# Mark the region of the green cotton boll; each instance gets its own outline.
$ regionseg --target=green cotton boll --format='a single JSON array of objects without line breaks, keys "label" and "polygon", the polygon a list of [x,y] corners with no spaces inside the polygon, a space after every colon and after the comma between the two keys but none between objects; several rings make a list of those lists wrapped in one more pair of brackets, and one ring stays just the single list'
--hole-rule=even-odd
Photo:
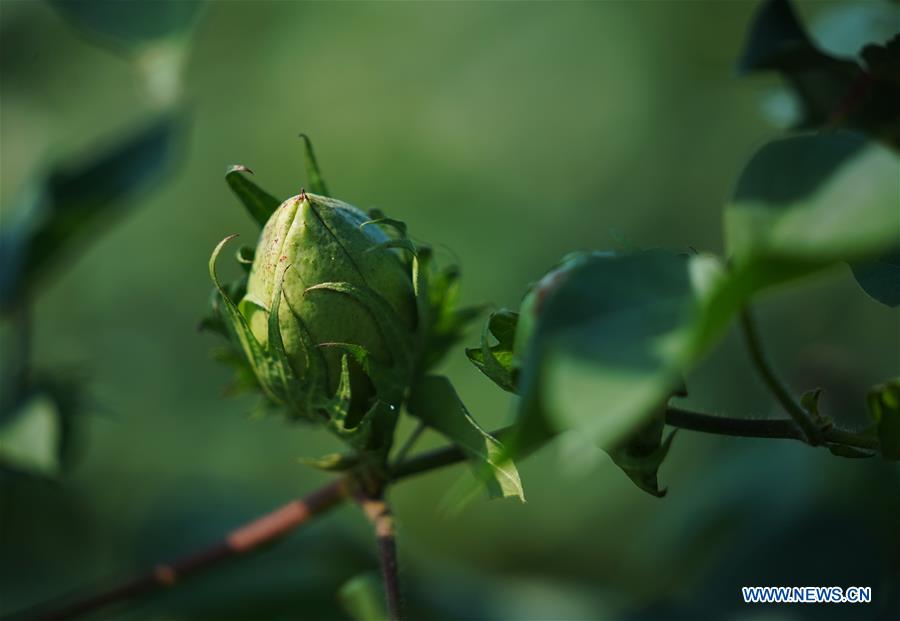
[{"label": "green cotton boll", "polygon": [[[244,296],[238,307],[246,319],[254,336],[264,348],[268,347],[269,313],[278,284],[276,280],[281,268],[286,267],[278,321],[285,352],[298,381],[303,382],[308,369],[310,352],[304,346],[304,330],[324,359],[328,392],[333,395],[339,385],[344,351],[326,343],[344,343],[363,347],[374,361],[390,366],[400,352],[392,352],[370,308],[354,297],[328,289],[307,290],[322,283],[344,283],[369,290],[384,300],[393,311],[403,330],[411,333],[415,330],[416,306],[409,270],[395,250],[382,245],[391,240],[377,225],[360,226],[370,219],[355,207],[334,199],[303,193],[285,200],[272,215],[262,231]],[[372,383],[355,360],[350,360],[350,377],[353,409],[358,413],[367,408],[375,392]]]}]

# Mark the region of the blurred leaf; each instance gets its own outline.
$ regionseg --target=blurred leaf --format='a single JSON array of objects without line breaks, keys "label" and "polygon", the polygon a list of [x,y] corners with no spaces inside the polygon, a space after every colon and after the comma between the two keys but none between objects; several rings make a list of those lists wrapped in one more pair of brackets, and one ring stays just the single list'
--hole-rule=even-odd
[{"label": "blurred leaf", "polygon": [[517,497],[524,502],[524,493],[516,467],[505,455],[506,451],[501,444],[477,424],[467,410],[448,379],[442,376],[427,376],[420,379],[413,388],[408,403],[409,412],[445,436],[462,449],[472,464],[480,480],[484,482],[491,497]]},{"label": "blurred leaf", "polygon": [[113,217],[135,205],[138,193],[159,183],[165,172],[174,148],[179,126],[176,117],[167,116],[157,121],[142,131],[96,156],[76,159],[54,168],[20,205],[14,222],[0,233],[0,308],[8,309],[33,288],[37,279],[45,275],[76,242],[85,241],[92,228],[112,221]]},{"label": "blurred leaf", "polygon": [[49,0],[50,4],[61,14],[87,33],[100,37],[114,44],[129,48],[148,44],[163,39],[178,37],[186,34],[194,23],[204,3],[200,0],[141,0],[126,2],[115,0]]},{"label": "blurred leaf", "polygon": [[891,460],[900,460],[900,379],[894,379],[875,387],[868,393],[868,401],[869,409],[875,423],[879,438],[882,457]]},{"label": "blurred leaf", "polygon": [[838,125],[860,130],[881,138],[896,147],[900,147],[900,86],[897,82],[896,64],[900,64],[900,40],[895,39],[884,46],[872,45],[866,47],[862,54],[868,65],[868,72],[854,60],[838,58],[820,50],[807,34],[788,0],[768,0],[760,9],[750,30],[738,67],[741,74],[762,70],[777,70],[787,80],[804,109],[800,128],[814,128]]},{"label": "blurred leaf", "polygon": [[269,218],[279,206],[281,201],[266,192],[241,173],[253,173],[250,169],[245,166],[237,164],[230,167],[226,173],[226,181],[234,193],[239,199],[251,216],[261,228],[264,227]]},{"label": "blurred leaf", "polygon": [[656,497],[663,497],[666,493],[666,489],[660,489],[658,482],[658,470],[668,453],[677,430],[673,430],[663,441],[663,433],[665,425],[664,412],[656,416],[643,428],[634,434],[619,446],[609,451],[610,457],[629,477],[638,487]]},{"label": "blurred leaf", "polygon": [[380,578],[376,573],[367,572],[353,578],[345,583],[339,590],[338,596],[341,606],[354,621],[385,621],[389,618],[385,605],[385,599]]},{"label": "blurred leaf", "polygon": [[[302,133],[298,136],[303,140],[305,148],[305,158],[307,177],[311,192],[317,194],[325,196],[329,196],[328,190],[320,172],[311,141],[307,135]],[[405,229],[403,234],[405,237]]]},{"label": "blurred leaf", "polygon": [[60,471],[60,448],[62,433],[60,426],[60,413],[54,400],[47,394],[37,393],[30,397],[17,411],[5,417],[0,430],[0,462],[22,471],[55,477]]},{"label": "blurred leaf", "polygon": [[868,141],[858,134],[836,132],[825,134],[796,136],[770,142],[758,151],[744,169],[725,214],[725,236],[736,278],[743,278],[751,290],[804,275],[837,262],[870,258],[900,244],[900,212],[897,208],[898,158],[888,150]]},{"label": "blurred leaf", "polygon": [[50,0],[50,4],[77,29],[99,44],[126,55],[135,65],[142,77],[147,91],[147,101],[159,109],[165,109],[177,102],[182,92],[183,76],[188,50],[188,37],[205,2],[198,0],[133,0],[128,2],[116,0]]},{"label": "blurred leaf", "polygon": [[801,127],[818,127],[829,122],[855,83],[863,74],[862,70],[854,61],[835,58],[820,51],[810,39],[800,23],[790,3],[786,0],[770,0],[762,5],[751,27],[738,67],[740,73],[744,74],[761,70],[778,70],[787,79],[802,103],[805,112]]},{"label": "blurred leaf", "polygon": [[[480,348],[467,348],[466,353],[471,362],[483,373],[500,387],[509,392],[516,393],[516,377],[517,373],[513,361],[513,348],[518,318],[518,314],[506,308],[491,314],[489,321],[485,324],[482,335]],[[496,344],[491,345],[489,341],[489,334],[497,340]]]},{"label": "blurred leaf", "polygon": [[650,417],[683,385],[682,375],[716,340],[732,315],[717,316],[705,303],[722,278],[721,266],[714,258],[703,255],[685,255],[664,251],[649,251],[624,255],[596,255],[574,268],[562,284],[545,300],[534,338],[522,371],[518,437],[513,441],[516,455],[557,432],[574,429],[607,450],[627,442],[630,435],[650,424]]},{"label": "blurred leaf", "polygon": [[851,264],[851,268],[856,279],[862,289],[874,299],[890,307],[900,306],[900,251],[894,251],[871,261]]}]

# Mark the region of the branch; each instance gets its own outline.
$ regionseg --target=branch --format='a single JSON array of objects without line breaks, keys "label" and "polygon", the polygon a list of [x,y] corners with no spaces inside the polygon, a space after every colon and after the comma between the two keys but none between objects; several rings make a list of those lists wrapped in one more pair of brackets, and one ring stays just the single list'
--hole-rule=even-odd
[{"label": "branch", "polygon": [[121,583],[109,589],[53,610],[41,612],[43,606],[14,615],[10,619],[33,619],[37,621],[59,621],[72,618],[114,603],[149,593],[163,587],[171,587],[186,577],[211,567],[229,558],[249,552],[264,544],[282,537],[315,516],[325,512],[342,502],[347,494],[343,477],[319,489],[304,498],[295,500],[234,530],[219,542],[207,548],[169,563],[160,564],[144,575]]},{"label": "branch", "polygon": [[822,444],[824,440],[822,431],[809,415],[794,398],[790,392],[782,382],[766,358],[751,311],[747,308],[741,314],[741,326],[750,355],[761,377],[777,400],[803,432],[807,443],[814,446]]},{"label": "branch", "polygon": [[396,548],[394,518],[389,506],[383,498],[360,496],[357,500],[368,518],[372,522],[377,538],[382,576],[387,602],[387,608],[390,621],[402,621],[402,612],[399,582],[399,575]]},{"label": "branch", "polygon": [[[342,477],[303,498],[295,500],[237,529],[214,546],[172,562],[159,565],[148,574],[123,583],[108,590],[48,612],[40,612],[46,605],[14,615],[9,619],[31,619],[37,621],[59,621],[72,618],[114,603],[149,593],[159,588],[171,586],[183,578],[282,537],[316,516],[324,513],[346,500],[349,487],[348,477]],[[786,419],[741,419],[721,417],[670,406],[666,412],[666,423],[672,426],[700,432],[732,436],[784,439],[806,442],[806,437],[794,421]],[[392,483],[464,461],[466,457],[457,446],[448,446],[412,457],[390,468],[389,476]],[[878,450],[878,439],[871,436],[837,428],[824,431],[825,442]],[[512,426],[496,430],[493,435],[501,439],[512,432]]]}]

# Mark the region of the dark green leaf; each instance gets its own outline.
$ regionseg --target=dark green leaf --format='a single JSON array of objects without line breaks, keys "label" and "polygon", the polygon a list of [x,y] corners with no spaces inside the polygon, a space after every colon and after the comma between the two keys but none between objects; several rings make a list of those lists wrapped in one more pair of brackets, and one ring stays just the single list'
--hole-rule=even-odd
[{"label": "dark green leaf", "polygon": [[172,156],[180,126],[177,118],[169,116],[157,121],[145,129],[99,154],[76,158],[53,168],[43,181],[18,208],[14,221],[0,232],[0,308],[9,308],[59,261],[64,252],[72,250],[77,242],[86,240],[88,234],[101,225],[109,224],[114,218],[136,204],[139,193],[158,184],[167,170],[167,164]]},{"label": "dark green leaf", "polygon": [[900,250],[883,255],[876,259],[866,262],[851,263],[851,268],[858,283],[865,292],[874,299],[890,307],[900,306]]},{"label": "dark green leaf", "polygon": [[533,340],[521,375],[520,430],[514,448],[516,454],[558,431],[576,430],[608,450],[622,445],[632,434],[648,425],[651,417],[683,383],[682,376],[717,338],[729,317],[713,317],[705,302],[722,278],[721,267],[713,258],[702,255],[681,255],[661,250],[624,255],[595,255],[572,270],[567,279],[544,301]]},{"label": "dark green leaf", "polygon": [[900,147],[900,83],[897,78],[900,61],[900,39],[896,38],[884,46],[869,45],[861,52],[868,66],[867,72],[854,60],[835,57],[820,50],[807,34],[788,0],[768,0],[760,9],[751,28],[738,68],[741,73],[772,69],[781,73],[802,105],[803,115],[800,126],[806,128],[842,126],[863,131],[896,147]]},{"label": "dark green leaf", "polygon": [[767,0],[761,4],[750,28],[738,66],[740,72],[745,73],[763,69],[780,69],[794,57],[814,55],[816,50],[806,34],[790,3],[786,0]]},{"label": "dark green leaf", "polygon": [[128,48],[145,45],[164,39],[181,36],[187,32],[195,21],[204,3],[199,0],[160,0],[133,2],[121,2],[117,0],[49,0],[52,6],[75,25],[90,34],[101,38],[111,43]]},{"label": "dark green leaf", "polygon": [[304,141],[306,170],[309,184],[309,188],[312,193],[324,196],[329,196],[328,190],[320,172],[311,141],[306,134],[300,134],[300,138]]},{"label": "dark green leaf", "polygon": [[889,460],[900,460],[900,379],[895,379],[875,387],[869,392],[868,399],[869,409],[878,433],[882,457]]},{"label": "dark green leaf", "polygon": [[478,477],[483,480],[491,497],[516,497],[524,501],[524,494],[516,467],[508,457],[502,445],[476,423],[467,410],[448,379],[442,376],[425,376],[414,386],[408,404],[409,412],[445,436],[461,448],[470,460]]},{"label": "dark green leaf", "polygon": [[638,487],[656,497],[663,497],[666,493],[666,489],[660,489],[658,482],[658,471],[670,448],[676,432],[672,431],[663,441],[663,433],[665,424],[663,411],[657,415],[644,427],[640,429],[620,445],[608,451],[611,458],[629,477]]},{"label": "dark green leaf", "polygon": [[280,201],[260,188],[242,173],[253,173],[250,169],[242,165],[232,165],[226,173],[226,181],[234,193],[239,199],[251,216],[258,224],[262,228],[280,204]]}]

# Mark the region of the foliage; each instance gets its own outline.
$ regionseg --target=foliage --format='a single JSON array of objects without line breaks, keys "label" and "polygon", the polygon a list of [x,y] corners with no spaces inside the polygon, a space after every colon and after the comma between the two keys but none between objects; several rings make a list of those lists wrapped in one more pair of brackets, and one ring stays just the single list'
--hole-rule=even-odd
[{"label": "foliage", "polygon": [[[506,310],[493,314],[483,331],[481,347],[468,350],[470,361],[501,388],[521,394],[513,453],[527,451],[565,430],[575,430],[606,449],[640,488],[659,496],[656,474],[671,440],[661,440],[665,405],[679,390],[680,379],[715,346],[734,317],[762,290],[818,272],[841,262],[852,262],[861,285],[876,299],[890,305],[900,281],[891,253],[900,246],[900,212],[897,194],[898,155],[861,134],[830,128],[818,132],[796,134],[765,144],[747,163],[724,210],[727,262],[708,255],[651,250],[616,254],[598,253],[567,258],[530,290],[517,314]],[[896,147],[892,131],[900,120],[900,105],[891,105],[896,94],[887,72],[874,73],[875,88],[848,116],[842,109],[838,124],[822,111],[834,112],[856,79],[870,75],[854,64],[826,56],[809,41],[787,2],[776,0],[765,4],[752,28],[740,69],[778,69],[784,72],[807,107],[806,127],[839,125],[864,130]],[[884,458],[894,459],[890,406],[872,406],[874,419],[886,421],[880,441]],[[897,50],[896,39],[885,48],[867,47],[865,54],[889,65]],[[848,456],[868,455],[852,447],[831,444],[832,453]],[[807,408],[815,426],[831,424]],[[632,458],[636,453],[646,458],[637,471]]]},{"label": "foliage", "polygon": [[[210,273],[216,288],[212,300],[212,313],[200,324],[224,336],[229,343],[225,360],[237,365],[236,385],[259,390],[267,409],[280,409],[292,419],[320,423],[350,445],[356,455],[304,460],[317,467],[362,470],[367,478],[384,475],[399,414],[405,403],[411,414],[449,438],[469,456],[491,495],[524,497],[516,468],[503,454],[502,444],[476,424],[446,378],[426,374],[462,336],[465,326],[477,315],[476,309],[456,308],[458,269],[436,267],[430,248],[409,239],[405,224],[376,211],[367,216],[351,205],[305,191],[281,204],[245,176],[249,169],[240,165],[230,167],[225,178],[250,215],[263,228],[258,248],[239,251],[239,260],[252,271],[227,287],[221,284],[214,268],[227,238],[217,246],[210,260]],[[326,189],[308,137],[303,135],[310,186],[320,190]]]},{"label": "foliage", "polygon": [[[299,461],[325,471],[340,472],[349,496],[381,496],[417,459],[406,454],[423,428],[434,430],[450,443],[441,455],[465,461],[491,497],[525,498],[522,482],[514,462],[566,431],[601,447],[638,488],[657,498],[667,495],[658,473],[672,446],[679,419],[672,416],[672,399],[686,395],[685,379],[710,354],[739,316],[756,366],[790,419],[778,419],[784,437],[827,448],[835,456],[900,461],[900,384],[893,378],[871,388],[866,399],[868,420],[861,429],[847,429],[824,414],[823,398],[832,387],[814,388],[796,398],[764,363],[757,335],[746,327],[749,308],[761,295],[849,264],[862,290],[886,307],[900,306],[900,212],[897,208],[897,153],[900,149],[900,38],[865,46],[856,60],[826,53],[810,38],[787,0],[771,0],[757,13],[738,67],[740,72],[778,71],[802,106],[803,118],[795,130],[762,146],[749,158],[723,208],[725,256],[681,248],[576,253],[567,256],[527,290],[519,308],[494,311],[482,327],[480,344],[465,351],[471,363],[505,392],[516,395],[516,423],[501,433],[489,433],[476,421],[439,365],[463,339],[482,306],[460,307],[458,267],[438,264],[431,247],[410,236],[406,224],[375,209],[365,213],[330,197],[308,137],[302,134],[309,190],[284,201],[259,187],[242,164],[227,169],[225,182],[263,232],[258,245],[237,248],[238,279],[221,282],[215,266],[229,236],[214,249],[208,267],[214,286],[202,327],[223,337],[215,356],[235,371],[229,393],[254,392],[260,399],[259,411],[322,427],[346,444],[345,451]],[[153,124],[98,155],[92,152],[51,167],[21,196],[15,221],[0,234],[0,308],[16,321],[27,317],[47,278],[66,266],[65,259],[166,176],[185,125],[177,106],[187,40],[202,7],[198,2],[137,3],[140,19],[121,19],[121,8],[104,1],[55,1],[51,4],[80,30],[136,62],[161,113]],[[85,394],[81,383],[33,371],[25,338],[0,408],[0,471],[56,478],[71,460]],[[385,619],[382,591],[370,573],[346,582],[336,599],[353,619]],[[741,436],[754,420],[699,415],[716,420],[722,433]],[[404,447],[394,452],[397,425],[407,414],[418,427]],[[705,475],[694,492],[733,501]],[[353,551],[334,547],[315,551],[323,560]],[[342,580],[360,568],[346,563],[331,568]],[[277,608],[277,598],[251,611],[228,611],[233,616]],[[334,585],[302,591],[312,601]],[[883,514],[896,515],[885,494]],[[348,264],[367,273],[358,282]],[[284,589],[295,587],[279,567]],[[740,506],[735,513],[766,517]],[[722,526],[706,524],[704,537]]]}]

